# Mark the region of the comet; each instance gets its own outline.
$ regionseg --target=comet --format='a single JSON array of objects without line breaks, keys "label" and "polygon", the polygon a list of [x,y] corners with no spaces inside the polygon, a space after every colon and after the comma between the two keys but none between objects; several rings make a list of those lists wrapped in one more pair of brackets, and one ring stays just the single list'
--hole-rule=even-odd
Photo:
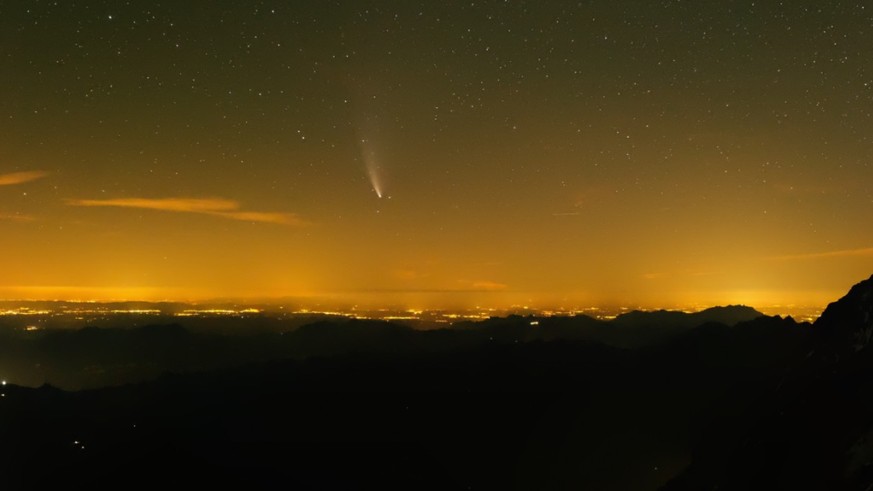
[{"label": "comet", "polygon": [[373,168],[368,166],[368,174],[372,187],[378,198],[382,198],[383,197],[381,184],[378,177],[377,168]]},{"label": "comet", "polygon": [[373,190],[380,199],[383,197],[384,186],[381,177],[381,170],[376,153],[371,146],[367,139],[360,139],[362,155],[370,183]]}]

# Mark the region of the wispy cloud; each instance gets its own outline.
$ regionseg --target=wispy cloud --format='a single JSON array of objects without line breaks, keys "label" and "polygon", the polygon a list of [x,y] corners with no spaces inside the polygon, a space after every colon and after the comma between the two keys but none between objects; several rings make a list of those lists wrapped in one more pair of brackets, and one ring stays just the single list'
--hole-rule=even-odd
[{"label": "wispy cloud", "polygon": [[8,213],[0,212],[0,221],[28,222],[34,221],[36,219],[32,216],[23,214],[15,213]]},{"label": "wispy cloud", "polygon": [[109,207],[143,209],[176,212],[203,214],[241,221],[269,223],[292,226],[302,226],[306,223],[294,213],[248,211],[242,210],[240,204],[236,201],[218,198],[160,198],[156,199],[146,198],[118,198],[116,199],[74,199],[66,201],[68,205],[86,207]]},{"label": "wispy cloud", "polygon": [[26,171],[24,172],[19,172],[3,174],[0,174],[0,186],[13,185],[25,183],[43,178],[48,174],[43,171]]},{"label": "wispy cloud", "polygon": [[257,222],[270,223],[293,226],[300,226],[305,225],[305,221],[300,218],[295,214],[278,212],[257,212],[235,211],[237,212],[211,213],[211,214],[235,220]]},{"label": "wispy cloud", "polygon": [[158,199],[140,198],[119,198],[117,199],[89,199],[69,200],[68,204],[76,206],[97,207],[115,207],[149,209],[155,210],[200,213],[216,213],[231,212],[239,209],[239,204],[231,200],[212,198],[205,199],[189,198],[162,198]]},{"label": "wispy cloud", "polygon": [[469,282],[462,280],[462,283],[467,283],[471,286],[473,290],[478,291],[493,291],[504,290],[508,288],[508,285],[501,283],[493,281],[487,280],[478,280]]},{"label": "wispy cloud", "polygon": [[861,256],[873,256],[873,247],[868,247],[866,248],[862,248],[812,253],[768,257],[767,259],[776,260],[802,260],[826,258],[854,257]]},{"label": "wispy cloud", "polygon": [[508,288],[508,285],[501,283],[489,281],[478,281],[473,283],[473,287],[478,289],[491,291],[492,290],[503,290]]},{"label": "wispy cloud", "polygon": [[417,280],[428,277],[429,275],[416,270],[408,269],[399,269],[393,271],[393,276],[398,279],[403,280]]}]

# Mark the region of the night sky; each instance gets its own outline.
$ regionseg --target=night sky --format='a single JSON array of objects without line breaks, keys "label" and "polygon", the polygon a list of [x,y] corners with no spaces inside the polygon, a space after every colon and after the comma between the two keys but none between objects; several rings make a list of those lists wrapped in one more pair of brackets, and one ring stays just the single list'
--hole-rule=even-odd
[{"label": "night sky", "polygon": [[501,1],[314,1],[56,2],[19,0],[0,3],[0,298],[189,300],[286,298],[422,308],[527,305],[538,308],[600,305],[678,308],[733,303],[757,306],[824,305],[873,271],[873,10],[863,2]]}]

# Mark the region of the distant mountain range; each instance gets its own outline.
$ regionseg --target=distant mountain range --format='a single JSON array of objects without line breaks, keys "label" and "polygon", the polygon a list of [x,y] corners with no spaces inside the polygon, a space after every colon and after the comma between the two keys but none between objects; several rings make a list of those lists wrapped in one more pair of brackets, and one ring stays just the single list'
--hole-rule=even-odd
[{"label": "distant mountain range", "polygon": [[765,315],[753,308],[741,305],[731,305],[710,308],[694,313],[688,313],[676,311],[661,310],[655,311],[633,311],[619,315],[612,323],[617,326],[624,327],[671,326],[685,328],[690,328],[709,323],[720,323],[728,326],[732,326],[742,322],[750,321]]},{"label": "distant mountain range", "polygon": [[0,469],[5,489],[132,487],[143,489],[162,486],[322,489],[594,489],[606,490],[793,489],[867,490],[873,488],[873,315],[873,276],[831,305],[814,325],[766,315],[744,306],[728,306],[691,314],[676,312],[631,312],[608,322],[585,317],[512,316],[456,325],[451,329],[419,332],[395,323],[338,319],[312,323],[289,331],[212,335],[177,325],[90,330],[9,334],[0,344],[0,364],[16,358],[20,369],[61,377],[67,387],[159,377],[151,381],[77,392],[6,385],[0,389]]},{"label": "distant mountain range", "polygon": [[0,330],[0,373],[23,384],[37,386],[47,382],[66,389],[93,388],[147,380],[166,372],[188,372],[228,367],[252,362],[318,356],[331,356],[348,353],[447,352],[479,346],[488,343],[511,343],[556,340],[587,341],[622,348],[639,348],[665,342],[681,333],[707,323],[717,323],[729,326],[763,317],[760,312],[745,306],[713,307],[695,314],[673,311],[629,312],[607,322],[582,315],[570,317],[509,316],[474,322],[459,322],[449,329],[420,331],[395,322],[324,317],[295,328],[305,317],[279,321],[268,317],[199,319],[175,318],[172,324],[126,327],[124,323],[132,321],[125,316],[109,317],[102,323],[123,326],[111,328],[51,329],[35,332]]}]

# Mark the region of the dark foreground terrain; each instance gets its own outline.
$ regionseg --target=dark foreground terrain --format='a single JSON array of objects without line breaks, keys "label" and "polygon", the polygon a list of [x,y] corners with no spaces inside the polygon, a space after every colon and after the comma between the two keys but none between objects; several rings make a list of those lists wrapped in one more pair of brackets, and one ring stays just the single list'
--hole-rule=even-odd
[{"label": "dark foreground terrain", "polygon": [[[155,326],[123,333],[91,330],[68,338],[76,353],[50,343],[69,363],[92,355],[106,372],[110,337],[120,350],[138,351],[130,365],[186,368],[151,381],[73,392],[48,387],[3,386],[0,401],[0,489],[153,489],[205,489],[219,485],[242,489],[595,489],[613,490],[782,489],[868,490],[873,486],[873,317],[873,277],[853,287],[847,296],[831,305],[814,325],[760,315],[744,308],[729,308],[695,316],[665,312],[632,315],[608,324],[585,318],[538,320],[521,317],[497,319],[438,332],[421,332],[378,322],[324,322],[259,340],[195,338],[181,326]],[[215,362],[226,351],[237,364]],[[192,358],[208,371],[190,371]]]}]

